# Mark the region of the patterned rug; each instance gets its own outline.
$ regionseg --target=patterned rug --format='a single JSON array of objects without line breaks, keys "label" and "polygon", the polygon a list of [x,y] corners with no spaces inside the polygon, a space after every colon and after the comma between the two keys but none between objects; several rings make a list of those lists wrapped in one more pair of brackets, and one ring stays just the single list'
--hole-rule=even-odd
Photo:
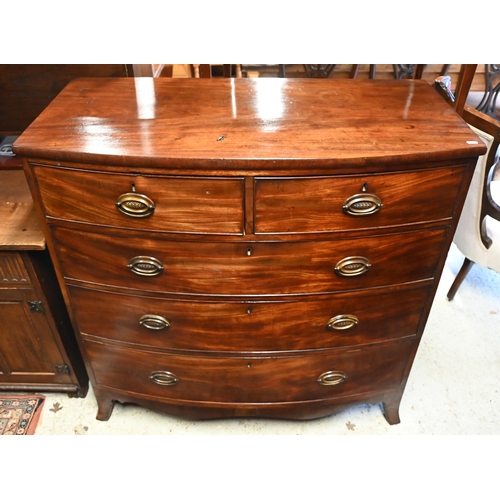
[{"label": "patterned rug", "polygon": [[44,396],[39,394],[23,395],[14,394],[10,395],[5,394],[0,394],[0,435],[30,435],[34,434],[42,409],[45,400]]}]

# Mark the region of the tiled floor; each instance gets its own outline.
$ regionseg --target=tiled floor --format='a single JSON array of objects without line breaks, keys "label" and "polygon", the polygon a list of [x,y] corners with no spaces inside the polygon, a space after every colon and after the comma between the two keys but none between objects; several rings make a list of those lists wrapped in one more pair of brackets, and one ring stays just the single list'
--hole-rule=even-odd
[{"label": "tiled floor", "polygon": [[244,419],[191,422],[156,413],[136,406],[116,404],[110,419],[106,422],[96,421],[97,406],[92,391],[83,399],[72,399],[63,394],[48,394],[36,433],[38,435],[186,435],[192,436],[209,435],[414,435],[487,435],[500,434],[500,274],[475,265],[452,302],[447,301],[446,294],[462,263],[462,254],[453,246],[450,252],[436,297],[419,350],[412,369],[400,409],[401,424],[392,426],[388,425],[381,412],[380,406],[361,405],[323,419],[304,422],[279,421],[258,419]]}]

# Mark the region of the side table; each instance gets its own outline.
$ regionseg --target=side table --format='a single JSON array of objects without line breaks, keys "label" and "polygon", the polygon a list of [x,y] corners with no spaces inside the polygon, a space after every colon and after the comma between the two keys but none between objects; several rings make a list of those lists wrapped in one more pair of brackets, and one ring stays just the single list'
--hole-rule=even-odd
[{"label": "side table", "polygon": [[88,390],[88,379],[48,252],[45,247],[44,235],[38,223],[31,195],[19,161],[14,157],[2,157],[0,161],[0,373],[0,391],[44,391],[67,392],[70,397],[85,397]]}]

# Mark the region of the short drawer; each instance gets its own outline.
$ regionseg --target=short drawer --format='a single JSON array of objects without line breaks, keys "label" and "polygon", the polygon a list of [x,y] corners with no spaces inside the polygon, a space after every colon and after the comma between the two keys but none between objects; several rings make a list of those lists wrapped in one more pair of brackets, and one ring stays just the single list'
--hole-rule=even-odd
[{"label": "short drawer", "polygon": [[239,403],[262,403],[318,400],[386,390],[400,384],[414,344],[410,341],[395,342],[382,346],[372,346],[361,349],[343,349],[315,355],[280,357],[227,357],[179,356],[111,346],[86,340],[85,346],[97,383],[102,386],[141,395],[169,400]]},{"label": "short drawer", "polygon": [[255,183],[255,233],[307,233],[330,232],[402,225],[448,219],[452,217],[464,170],[463,166],[402,173],[339,177],[327,176],[292,178],[256,178]]},{"label": "short drawer", "polygon": [[119,237],[56,227],[52,231],[65,277],[81,281],[119,287],[168,293],[230,296],[235,295],[259,295],[325,293],[385,286],[433,278],[446,233],[445,229],[409,232],[383,236],[325,241],[234,243],[175,241],[157,238],[153,240],[131,234]]},{"label": "short drawer", "polygon": [[138,345],[172,349],[181,349],[197,351],[214,351],[251,352],[301,350],[357,345],[391,340],[416,335],[429,290],[425,288],[372,295],[353,293],[349,296],[334,296],[327,299],[285,302],[226,302],[180,301],[111,293],[72,286],[68,286],[81,333]]},{"label": "short drawer", "polygon": [[180,177],[135,175],[75,170],[36,165],[33,169],[47,217],[115,227],[178,233],[222,234],[243,234],[244,222],[244,182],[242,178]]}]

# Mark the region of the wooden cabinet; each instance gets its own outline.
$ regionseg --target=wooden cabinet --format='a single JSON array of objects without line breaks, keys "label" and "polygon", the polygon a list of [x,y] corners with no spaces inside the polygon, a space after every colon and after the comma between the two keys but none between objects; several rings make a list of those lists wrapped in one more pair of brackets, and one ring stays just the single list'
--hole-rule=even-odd
[{"label": "wooden cabinet", "polygon": [[244,80],[156,80],[140,85],[129,79],[101,80],[86,79],[71,83],[17,141],[14,149],[21,154],[40,215],[45,219],[44,230],[98,400],[98,419],[108,419],[115,401],[138,403],[153,409],[189,418],[256,416],[302,419],[317,418],[358,403],[382,403],[388,422],[399,423],[399,406],[478,155],[485,152],[481,142],[427,83],[418,81]]},{"label": "wooden cabinet", "polygon": [[0,237],[0,391],[49,391],[66,392],[71,396],[85,396],[88,389],[88,379],[48,252],[45,248],[45,241],[37,220],[31,196],[22,170],[0,169],[0,213],[2,217],[2,227]]}]

